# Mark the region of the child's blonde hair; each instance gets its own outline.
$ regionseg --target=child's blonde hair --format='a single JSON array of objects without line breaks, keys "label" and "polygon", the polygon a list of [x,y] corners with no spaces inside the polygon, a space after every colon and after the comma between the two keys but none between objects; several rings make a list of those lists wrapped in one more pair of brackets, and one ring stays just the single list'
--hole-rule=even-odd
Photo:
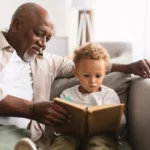
[{"label": "child's blonde hair", "polygon": [[97,60],[101,60],[105,61],[106,65],[106,67],[109,61],[110,57],[106,49],[103,47],[97,42],[88,42],[90,43],[86,43],[86,44],[81,46],[77,49],[75,50],[73,59],[75,66],[79,63],[81,59],[90,59]]}]

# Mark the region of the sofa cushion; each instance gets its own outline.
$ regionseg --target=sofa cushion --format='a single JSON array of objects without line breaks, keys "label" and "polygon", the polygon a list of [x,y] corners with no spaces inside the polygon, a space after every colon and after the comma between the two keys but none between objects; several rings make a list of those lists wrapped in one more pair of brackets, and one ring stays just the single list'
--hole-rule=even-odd
[{"label": "sofa cushion", "polygon": [[[104,85],[109,87],[115,90],[118,95],[120,99],[121,103],[127,104],[128,92],[129,86],[131,82],[131,76],[132,75],[118,72],[112,72],[114,73],[109,73],[109,74],[105,76],[103,83]],[[125,115],[126,113],[126,108],[125,110]]]},{"label": "sofa cushion", "polygon": [[51,91],[51,95],[50,100],[53,100],[53,98],[58,97],[59,97],[62,92],[66,89],[74,86],[78,84],[79,84],[79,80],[76,78],[70,77],[72,78],[59,78],[55,80],[54,81],[52,85]]},{"label": "sofa cushion", "polygon": [[132,150],[132,149],[128,143],[124,141],[120,143],[123,143],[121,144],[123,145],[119,146],[117,150]]},{"label": "sofa cushion", "polygon": [[[131,79],[131,75],[126,74],[118,72],[113,72],[115,73],[110,73],[105,76],[103,83],[104,85],[109,87],[115,90],[119,96],[119,97],[121,101],[121,103],[125,103],[126,104],[127,102],[128,90],[130,83]],[[59,97],[59,96],[62,92],[64,90],[71,87],[76,85],[80,83],[79,82],[77,78],[76,78],[70,77],[72,78],[60,78],[55,80],[52,85],[51,95],[50,100],[51,100],[55,97]]]},{"label": "sofa cushion", "polygon": [[[131,75],[118,72],[113,72],[115,73],[111,73],[105,76],[105,78],[103,82],[103,84],[115,90],[118,95],[122,104],[123,102],[125,105],[124,114],[125,112],[126,119],[127,117],[127,106],[129,90],[129,86],[131,82]],[[122,123],[121,124],[120,131],[119,131],[121,136],[123,140],[127,140],[127,129],[126,124]]]},{"label": "sofa cushion", "polygon": [[[129,90],[128,90],[130,83],[131,79],[131,75],[126,74],[118,72],[113,72],[115,73],[110,73],[105,76],[103,83],[104,85],[109,87],[115,90],[119,96],[121,103],[124,103],[125,105],[125,114],[126,116],[128,93]],[[62,91],[75,85],[79,84],[79,80],[76,78],[70,77],[72,78],[62,78],[56,79],[52,85],[51,97],[50,100],[51,100],[55,97],[59,97],[62,92]],[[121,137],[125,140],[127,136],[127,129],[125,124],[121,124],[120,133]]]}]

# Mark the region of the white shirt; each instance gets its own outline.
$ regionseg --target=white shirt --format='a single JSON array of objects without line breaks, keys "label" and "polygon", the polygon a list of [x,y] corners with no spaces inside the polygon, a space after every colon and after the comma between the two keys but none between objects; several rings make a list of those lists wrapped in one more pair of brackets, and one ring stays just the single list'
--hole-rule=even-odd
[{"label": "white shirt", "polygon": [[[33,99],[33,91],[32,82],[33,82],[31,74],[31,67],[29,63],[28,62],[24,62],[17,54],[15,50],[14,52],[8,63],[3,69],[0,73],[0,87],[3,87],[9,96],[10,95],[15,96],[21,98],[32,101],[31,100]],[[30,121],[29,119],[10,117],[0,117],[0,124],[5,125],[16,125],[16,126],[25,128],[29,122]]]},{"label": "white shirt", "polygon": [[[101,91],[97,92],[95,92],[83,94],[79,91],[79,85],[77,85],[68,89],[64,90],[60,96],[62,99],[66,99],[74,103],[81,104],[87,106],[101,105],[108,104],[120,104],[120,100],[117,94],[114,90],[103,85],[101,87]],[[124,114],[123,113],[121,120],[121,125],[126,123],[126,119]]]},{"label": "white shirt", "polygon": [[95,92],[83,94],[80,92],[79,91],[79,85],[77,85],[73,87],[68,89],[64,90],[60,96],[62,98],[68,97],[70,100],[71,101],[75,103],[81,104],[87,106],[97,105],[112,104],[120,104],[120,102],[119,98],[117,94],[114,90],[102,85],[101,87],[101,91],[97,92]]}]

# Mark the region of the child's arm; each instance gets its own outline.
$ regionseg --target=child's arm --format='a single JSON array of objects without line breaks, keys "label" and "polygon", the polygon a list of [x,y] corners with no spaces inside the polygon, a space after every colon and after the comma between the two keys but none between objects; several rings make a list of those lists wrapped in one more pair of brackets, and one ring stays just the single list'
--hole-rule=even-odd
[{"label": "child's arm", "polygon": [[102,102],[103,106],[105,104],[120,104],[120,100],[117,94],[113,89],[109,89],[109,90],[105,96],[103,100],[103,104]]},{"label": "child's arm", "polygon": [[60,98],[70,102],[72,102],[72,100],[70,96],[69,97],[66,90],[65,90],[60,94]]},{"label": "child's arm", "polygon": [[[121,103],[119,98],[116,92],[112,89],[107,93],[107,96],[106,94],[105,98],[103,102],[103,106],[105,104],[120,104]],[[126,123],[126,119],[124,113],[123,114],[121,120],[121,126]]]}]

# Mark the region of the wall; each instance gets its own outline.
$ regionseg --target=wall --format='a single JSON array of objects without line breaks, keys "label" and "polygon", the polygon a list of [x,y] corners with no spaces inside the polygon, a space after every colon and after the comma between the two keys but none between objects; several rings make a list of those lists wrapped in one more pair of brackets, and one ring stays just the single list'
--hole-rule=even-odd
[{"label": "wall", "polygon": [[72,6],[72,0],[39,0],[37,1],[50,11],[53,16],[55,21],[56,33],[57,36],[63,36],[68,37],[68,55],[72,55],[73,51],[75,47],[76,42],[77,24],[77,19],[78,15],[77,10],[73,9]]},{"label": "wall", "polygon": [[[42,5],[43,6],[53,15],[55,22],[56,35],[59,36],[67,36],[69,41],[68,45],[69,49],[69,55],[71,55],[73,50],[75,46],[76,37],[77,27],[77,11],[74,9],[73,9],[71,5],[72,1],[70,0],[5,0],[0,6],[0,18],[1,22],[0,25],[0,29],[5,29],[9,27],[11,16],[17,7],[21,4],[25,2],[36,2]],[[6,12],[8,13],[3,13]]]}]

